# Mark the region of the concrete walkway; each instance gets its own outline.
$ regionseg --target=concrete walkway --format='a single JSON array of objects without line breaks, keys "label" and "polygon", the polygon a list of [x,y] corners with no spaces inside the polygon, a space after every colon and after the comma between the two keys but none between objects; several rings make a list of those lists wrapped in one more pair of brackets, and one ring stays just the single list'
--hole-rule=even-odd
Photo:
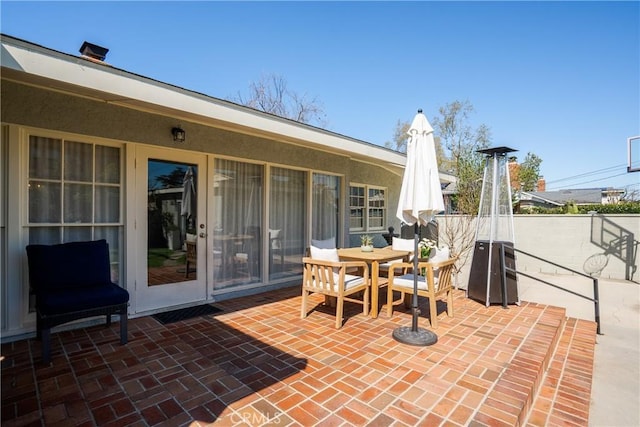
[{"label": "concrete walkway", "polygon": [[[640,427],[640,284],[627,281],[608,279],[599,279],[601,331],[602,335],[597,336],[590,410],[590,426],[599,427]],[[518,280],[520,300],[565,307],[568,317],[590,320],[595,320],[594,304],[589,301],[520,275]],[[555,275],[539,273],[533,275],[543,280],[572,290],[586,296],[593,297],[593,280],[575,275]]]}]

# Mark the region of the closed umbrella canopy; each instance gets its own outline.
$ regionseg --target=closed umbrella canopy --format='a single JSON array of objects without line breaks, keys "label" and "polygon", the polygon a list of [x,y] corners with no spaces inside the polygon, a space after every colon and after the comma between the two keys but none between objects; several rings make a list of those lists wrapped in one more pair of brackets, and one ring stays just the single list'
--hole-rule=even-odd
[{"label": "closed umbrella canopy", "polygon": [[409,136],[407,147],[407,161],[404,173],[397,213],[397,217],[407,224],[412,225],[417,222],[421,225],[425,225],[431,221],[437,213],[444,211],[444,204],[439,177],[433,134],[433,129],[424,114],[419,110],[412,123],[408,132]]},{"label": "closed umbrella canopy", "polygon": [[409,225],[414,225],[414,254],[413,261],[414,289],[412,301],[412,307],[413,315],[411,328],[405,327],[396,328],[393,333],[393,337],[400,342],[413,345],[430,345],[437,342],[437,336],[430,331],[418,328],[418,316],[419,312],[417,296],[418,252],[418,225],[427,225],[439,212],[444,211],[444,203],[440,183],[432,128],[422,110],[418,110],[418,114],[415,117],[408,132],[409,138],[407,145],[407,160],[404,173],[397,213],[397,217]]},{"label": "closed umbrella canopy", "polygon": [[183,179],[183,189],[182,198],[181,215],[185,217],[187,220],[195,214],[196,210],[196,197],[194,179],[193,171],[190,165],[187,170]]}]

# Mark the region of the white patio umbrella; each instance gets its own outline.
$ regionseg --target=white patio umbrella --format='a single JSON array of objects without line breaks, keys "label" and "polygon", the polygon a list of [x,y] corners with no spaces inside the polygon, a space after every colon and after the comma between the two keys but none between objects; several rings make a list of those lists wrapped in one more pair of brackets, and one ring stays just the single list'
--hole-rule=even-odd
[{"label": "white patio umbrella", "polygon": [[399,327],[394,330],[393,337],[400,342],[413,345],[431,345],[437,341],[437,337],[433,332],[418,328],[418,317],[419,313],[417,296],[419,225],[426,225],[433,220],[436,214],[444,210],[444,204],[439,177],[433,134],[433,129],[421,109],[415,117],[408,132],[409,138],[407,145],[407,160],[404,173],[397,213],[397,217],[409,225],[414,225],[414,236],[415,244],[413,261],[414,289],[412,301],[412,327]]}]

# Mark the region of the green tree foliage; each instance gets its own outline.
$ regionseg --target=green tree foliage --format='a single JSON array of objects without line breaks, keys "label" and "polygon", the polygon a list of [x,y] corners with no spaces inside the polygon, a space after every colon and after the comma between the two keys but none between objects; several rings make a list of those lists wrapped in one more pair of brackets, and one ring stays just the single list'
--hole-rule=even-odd
[{"label": "green tree foliage", "polygon": [[490,128],[483,124],[474,129],[469,123],[471,115],[474,111],[473,105],[468,101],[455,101],[445,105],[439,109],[439,115],[433,119],[433,126],[436,134],[440,137],[440,141],[449,154],[445,170],[457,177],[457,193],[455,199],[455,208],[457,212],[469,215],[477,215],[480,197],[485,160],[483,155],[476,151],[487,148],[491,140]]},{"label": "green tree foliage", "polygon": [[565,214],[569,213],[576,214],[590,214],[594,212],[601,214],[640,214],[640,202],[620,202],[622,203],[604,205],[600,204],[582,205],[577,206],[576,209],[571,212],[568,211],[567,205],[560,207],[550,208],[536,207],[532,207],[528,209],[524,209],[520,214]]},{"label": "green tree foliage", "polygon": [[521,190],[526,191],[536,191],[537,185],[540,175],[540,167],[542,160],[536,155],[530,152],[526,156],[524,161],[520,164],[519,173],[519,181],[522,187]]},{"label": "green tree foliage", "polygon": [[168,174],[162,175],[158,175],[155,179],[155,183],[154,187],[160,186],[160,188],[178,188],[183,186],[186,169],[182,167],[178,166]]},{"label": "green tree foliage", "polygon": [[579,213],[578,208],[578,206],[572,201],[568,201],[564,206],[564,212],[568,214],[577,214]]},{"label": "green tree foliage", "polygon": [[[440,146],[444,148],[441,152],[446,152],[449,156],[441,155],[440,169],[457,177],[457,191],[452,201],[454,211],[464,215],[447,215],[438,219],[439,225],[439,241],[450,248],[452,254],[458,255],[459,259],[455,266],[456,272],[460,272],[468,261],[474,244],[475,230],[475,217],[477,216],[485,161],[484,156],[476,152],[480,149],[486,148],[490,142],[490,131],[486,125],[481,125],[474,129],[469,123],[473,107],[469,102],[454,101],[440,108],[439,114],[431,121]],[[456,283],[460,275],[456,274]]]},{"label": "green tree foliage", "polygon": [[624,202],[616,204],[596,205],[582,205],[578,207],[579,214],[586,214],[594,212],[601,214],[640,214],[640,202],[636,201],[629,202]]}]

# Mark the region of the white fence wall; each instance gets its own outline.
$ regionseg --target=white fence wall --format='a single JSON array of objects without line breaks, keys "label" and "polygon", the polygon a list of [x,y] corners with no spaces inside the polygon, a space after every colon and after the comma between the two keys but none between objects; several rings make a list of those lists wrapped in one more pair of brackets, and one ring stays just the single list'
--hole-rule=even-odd
[{"label": "white fence wall", "polygon": [[[588,274],[602,266],[599,277],[610,279],[630,280],[640,283],[640,271],[638,267],[638,251],[640,244],[640,215],[514,215],[515,248],[576,271]],[[516,252],[516,269],[520,271],[559,274],[573,274],[565,270]],[[471,264],[471,256],[463,268],[459,280],[459,285],[464,288],[468,282],[468,274]]]}]

